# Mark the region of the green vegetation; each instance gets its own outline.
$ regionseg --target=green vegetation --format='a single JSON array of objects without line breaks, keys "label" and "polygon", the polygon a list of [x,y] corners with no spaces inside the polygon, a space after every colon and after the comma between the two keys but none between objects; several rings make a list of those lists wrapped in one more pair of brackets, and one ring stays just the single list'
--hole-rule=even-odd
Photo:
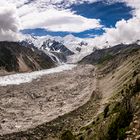
[{"label": "green vegetation", "polygon": [[113,55],[109,53],[108,53],[104,55],[99,59],[98,64],[101,64],[113,58]]},{"label": "green vegetation", "polygon": [[[135,112],[136,106],[136,99],[137,95],[140,91],[140,79],[139,75],[140,71],[139,67],[140,65],[139,60],[140,60],[137,56],[139,55],[138,50],[140,49],[130,49],[127,53],[123,52],[119,58],[119,56],[115,57],[109,53],[101,57],[98,64],[100,72],[99,74],[104,76],[109,75],[114,70],[113,76],[114,76],[113,80],[116,80],[118,85],[117,86],[117,90],[113,91],[114,92],[115,92],[111,98],[110,102],[107,104],[103,112],[96,117],[93,122],[88,125],[81,128],[79,133],[75,135],[76,140],[124,140],[126,137],[126,131],[129,130],[129,126],[132,121]],[[123,66],[120,70],[118,73],[119,67],[119,66]],[[130,58],[128,54],[126,53],[132,54]],[[124,66],[122,64],[124,61]],[[117,71],[115,71],[116,69],[117,67]]]},{"label": "green vegetation", "polygon": [[70,133],[72,132],[68,130],[62,134],[61,139],[62,140],[76,140],[72,133]]},{"label": "green vegetation", "polygon": [[[127,130],[129,125],[132,120],[135,109],[134,98],[136,94],[140,91],[140,81],[138,77],[137,77],[134,82],[131,83],[126,86],[126,84],[123,88],[121,92],[121,96],[124,97],[119,101],[112,102],[107,105],[106,106],[103,113],[100,114],[94,122],[87,126],[82,128],[80,136],[78,134],[77,136],[78,140],[80,140],[81,137],[85,139],[82,140],[124,140],[126,135],[125,134],[126,130]],[[90,134],[89,132],[90,129]]]}]

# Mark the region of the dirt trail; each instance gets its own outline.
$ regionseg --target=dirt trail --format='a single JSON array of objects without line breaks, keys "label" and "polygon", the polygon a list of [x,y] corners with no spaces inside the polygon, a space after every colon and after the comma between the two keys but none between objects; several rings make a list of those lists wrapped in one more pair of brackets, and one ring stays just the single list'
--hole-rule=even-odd
[{"label": "dirt trail", "polygon": [[71,70],[53,74],[45,75],[39,79],[35,80],[30,83],[28,83],[17,85],[11,85],[4,87],[0,87],[0,134],[3,135],[9,133],[23,131],[27,130],[27,129],[35,127],[43,123],[48,122],[60,116],[72,111],[85,104],[90,98],[93,92],[96,88],[95,69],[93,65],[82,65],[78,66]]}]

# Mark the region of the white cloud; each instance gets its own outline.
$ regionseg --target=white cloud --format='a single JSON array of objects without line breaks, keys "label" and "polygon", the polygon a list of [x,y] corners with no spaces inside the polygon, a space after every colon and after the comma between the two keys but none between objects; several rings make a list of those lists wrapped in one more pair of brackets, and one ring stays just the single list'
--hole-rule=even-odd
[{"label": "white cloud", "polygon": [[139,27],[140,23],[140,19],[136,18],[131,18],[133,19],[127,20],[128,21],[122,20],[117,22],[115,28],[107,28],[105,29],[105,33],[102,35],[94,38],[93,41],[96,46],[103,47],[107,45],[106,41],[107,43],[108,41],[108,44],[112,46],[115,45],[122,43],[128,44],[136,41],[140,39],[140,32]]},{"label": "white cloud", "polygon": [[12,6],[10,5],[6,5],[5,7],[3,2],[2,5],[4,6],[0,6],[0,41],[4,41],[6,40],[10,41],[17,40],[18,38],[18,34],[17,36],[19,26],[18,21],[16,14],[16,10],[14,6],[13,8],[13,4]]},{"label": "white cloud", "polygon": [[[11,40],[17,37],[18,35],[18,31],[21,29],[45,28],[46,30],[55,31],[81,32],[87,30],[95,28],[99,28],[101,27],[100,22],[99,20],[93,19],[89,19],[85,17],[78,15],[75,13],[69,10],[65,10],[65,7],[67,7],[75,3],[91,2],[102,1],[100,0],[34,0],[6,0],[4,1],[1,2],[0,17],[0,40],[2,40],[6,39]],[[139,26],[140,24],[140,1],[138,0],[105,0],[109,3],[116,2],[124,2],[129,6],[133,7],[134,9],[133,14],[133,18],[128,20],[127,21],[123,20],[117,22],[115,27],[113,28],[106,28],[104,34],[100,36],[94,38],[93,41],[96,46],[103,46],[107,43],[105,42],[107,41],[112,45],[124,42],[126,43],[130,43],[140,38]],[[17,18],[18,16],[20,21],[20,26],[19,26]],[[5,1],[9,4],[8,5],[4,6]],[[9,6],[10,3],[13,6]],[[6,18],[3,17],[8,17]]]},{"label": "white cloud", "polygon": [[[48,0],[34,0],[36,1],[28,0],[6,0],[1,2],[0,11],[0,41],[5,40],[17,40],[17,37],[19,37],[19,30],[22,29],[44,28],[47,30],[54,31],[62,31],[75,32],[79,32],[84,31],[90,29],[97,28],[101,27],[99,20],[93,19],[89,19],[85,17],[78,15],[77,15],[73,12],[69,10],[65,10],[65,7],[72,4],[73,3],[82,2],[86,0],[79,1],[77,0]],[[63,2],[61,9],[60,7],[60,3],[62,3]],[[19,25],[20,22],[20,27]]]},{"label": "white cloud", "polygon": [[[116,23],[115,27],[111,28],[105,28],[105,33],[103,35],[95,37],[96,38],[92,39],[92,42],[94,46],[101,47],[101,48],[109,44],[110,45],[112,46],[115,45],[122,43],[123,43],[127,44],[132,43],[138,40],[140,40],[140,8],[140,1],[138,0],[117,0],[119,2],[125,2],[126,4],[127,5],[133,8],[134,8],[133,13],[132,12],[133,16],[131,19],[127,20],[121,20]],[[112,0],[113,3],[115,0]]]},{"label": "white cloud", "polygon": [[69,10],[64,10],[60,11],[55,9],[49,9],[43,12],[37,13],[39,12],[35,11],[22,17],[21,16],[22,27],[23,29],[44,28],[51,31],[59,31],[76,32],[81,32],[90,29],[97,28],[101,27],[99,20],[94,19],[90,19],[83,17],[79,15],[77,15]]},{"label": "white cloud", "polygon": [[86,1],[94,2],[97,0],[80,0],[82,1],[76,0],[38,0],[34,1],[28,0],[6,0],[7,4],[8,3],[14,4],[17,8],[17,13],[19,17],[21,25],[21,28],[19,29],[25,29],[44,28],[50,31],[59,31],[76,32],[80,32],[91,29],[99,28],[101,27],[100,22],[99,20],[95,19],[90,19],[76,14],[70,10],[65,10],[65,6],[66,7],[74,3],[82,3]]},{"label": "white cloud", "polygon": [[132,18],[132,19],[126,21],[124,20],[118,21],[116,24],[116,28],[106,29],[106,33],[105,35],[107,39],[110,43],[111,44],[125,43],[129,44],[127,43],[131,43],[138,40],[139,38],[140,40],[140,32],[139,27],[140,23],[140,19],[136,18]]},{"label": "white cloud", "polygon": [[138,18],[140,18],[140,1],[138,0],[124,0],[128,6],[132,6],[130,7],[134,8],[133,15],[137,17]]}]

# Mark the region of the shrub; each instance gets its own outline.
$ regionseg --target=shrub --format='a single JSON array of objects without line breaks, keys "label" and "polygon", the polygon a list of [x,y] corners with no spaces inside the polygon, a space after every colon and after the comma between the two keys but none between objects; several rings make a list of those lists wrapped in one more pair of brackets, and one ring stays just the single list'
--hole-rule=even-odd
[{"label": "shrub", "polygon": [[68,130],[62,134],[61,139],[62,140],[75,140],[75,138],[72,133],[72,132]]}]

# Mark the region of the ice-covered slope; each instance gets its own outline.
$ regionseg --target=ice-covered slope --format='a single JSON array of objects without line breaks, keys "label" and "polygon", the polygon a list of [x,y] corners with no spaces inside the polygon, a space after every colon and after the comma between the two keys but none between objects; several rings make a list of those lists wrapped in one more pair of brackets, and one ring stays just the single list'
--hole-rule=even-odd
[{"label": "ice-covered slope", "polygon": [[21,43],[22,43],[22,45],[26,46],[31,45],[45,52],[46,54],[52,56],[55,61],[59,63],[66,62],[67,60],[67,56],[73,55],[75,53],[69,49],[64,45],[61,37],[56,37],[48,36],[50,35],[40,37],[36,36],[32,36],[29,35],[25,36],[25,37]]},{"label": "ice-covered slope", "polygon": [[71,63],[75,63],[79,61],[84,57],[88,55],[93,52],[93,51],[96,46],[95,46],[93,41],[92,38],[84,38],[84,39],[76,37],[72,35],[68,35],[63,38],[64,44],[66,46],[76,54],[73,55],[68,57],[68,62]]},{"label": "ice-covered slope", "polygon": [[74,63],[78,61],[84,57],[92,52],[94,47],[95,47],[93,42],[91,38],[86,38],[84,39],[76,37],[71,34],[69,34],[64,37],[56,36],[51,36],[49,35],[40,37],[38,36],[33,36],[27,35],[24,40],[24,41],[34,45],[36,47],[42,50],[45,50],[45,52],[53,52],[62,53],[67,57],[67,61],[70,63]]},{"label": "ice-covered slope", "polygon": [[28,73],[16,74],[6,76],[0,77],[0,86],[14,85],[18,85],[22,83],[27,83],[32,82],[32,80],[39,78],[44,75],[47,75],[48,74],[61,72],[65,70],[70,70],[76,66],[77,65],[70,65],[64,64],[66,65],[63,65],[53,68],[50,69],[37,71]]}]

